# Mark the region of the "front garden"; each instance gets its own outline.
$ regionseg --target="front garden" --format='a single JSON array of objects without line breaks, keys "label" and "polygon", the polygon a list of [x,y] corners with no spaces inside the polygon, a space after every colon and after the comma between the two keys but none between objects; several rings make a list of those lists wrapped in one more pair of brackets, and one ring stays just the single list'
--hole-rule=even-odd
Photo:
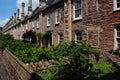
[{"label": "front garden", "polygon": [[[43,61],[54,60],[54,63],[55,67],[49,68],[47,71],[43,72],[38,72],[38,73],[43,79],[44,80],[120,80],[120,77],[117,75],[120,73],[119,69],[120,70],[119,66],[118,66],[114,64],[109,63],[108,61],[100,62],[98,60],[100,54],[100,50],[98,49],[94,49],[89,46],[90,45],[84,44],[78,45],[73,42],[69,42],[67,43],[63,42],[59,44],[56,46],[47,47],[41,48],[37,45],[30,42],[26,42],[22,41],[14,40],[12,36],[8,34],[4,35],[0,35],[0,49],[3,49],[3,47],[7,48],[17,57],[22,61],[25,63],[29,63],[34,62],[32,63],[38,62],[42,60]],[[67,58],[69,61],[67,62],[63,61]],[[94,55],[95,58],[91,57]]]}]

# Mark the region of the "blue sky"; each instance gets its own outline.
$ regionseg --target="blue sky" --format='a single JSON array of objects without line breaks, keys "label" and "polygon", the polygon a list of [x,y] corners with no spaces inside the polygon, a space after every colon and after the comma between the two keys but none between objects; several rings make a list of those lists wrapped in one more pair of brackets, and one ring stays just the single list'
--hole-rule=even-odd
[{"label": "blue sky", "polygon": [[[0,27],[4,26],[9,19],[13,16],[16,11],[17,13],[17,8],[20,8],[21,10],[21,2],[24,1],[26,5],[24,6],[26,6],[25,9],[25,13],[27,13],[27,6],[28,0],[0,0]],[[33,9],[34,9],[38,6],[39,2],[39,0],[33,0],[33,4],[31,5],[33,5]]]}]

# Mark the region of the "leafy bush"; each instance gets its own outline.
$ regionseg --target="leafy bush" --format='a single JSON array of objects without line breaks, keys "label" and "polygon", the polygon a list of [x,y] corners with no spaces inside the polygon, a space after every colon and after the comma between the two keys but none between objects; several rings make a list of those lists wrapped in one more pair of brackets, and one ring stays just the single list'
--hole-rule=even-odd
[{"label": "leafy bush", "polygon": [[[94,75],[98,72],[93,68],[93,64],[89,58],[89,56],[87,55],[93,54],[89,51],[91,50],[90,46],[85,44],[79,45],[78,45],[73,42],[69,43],[61,43],[57,46],[56,47],[52,47],[51,51],[52,53],[51,52],[52,56],[52,59],[56,60],[56,64],[55,62],[56,68],[55,67],[53,71],[56,71],[53,73],[50,69],[50,76],[48,76],[48,80],[81,80],[79,79],[84,80],[88,79],[89,80],[89,78],[94,78]],[[61,58],[63,59],[65,57],[69,57],[70,59],[70,63],[68,64],[64,64],[64,63],[58,60]]]},{"label": "leafy bush", "polygon": [[10,41],[13,41],[13,36],[9,34],[2,35],[1,33],[0,38],[0,47],[1,51],[4,47],[6,47]]},{"label": "leafy bush", "polygon": [[27,32],[23,34],[22,37],[24,40],[29,41],[31,40],[32,43],[36,43],[36,38],[35,31],[34,33],[31,29],[30,31],[25,31]]},{"label": "leafy bush", "polygon": [[112,80],[116,78],[113,78],[114,76],[114,74],[111,75],[111,73],[113,73],[118,69],[111,64],[105,61],[103,62],[99,62],[101,63],[94,64],[94,68],[98,70],[99,70],[99,72],[96,76],[102,79],[103,80]]}]

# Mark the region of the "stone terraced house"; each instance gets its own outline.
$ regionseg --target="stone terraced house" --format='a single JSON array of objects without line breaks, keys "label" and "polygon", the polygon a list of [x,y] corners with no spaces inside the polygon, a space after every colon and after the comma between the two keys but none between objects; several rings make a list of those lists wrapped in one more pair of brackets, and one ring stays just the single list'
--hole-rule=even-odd
[{"label": "stone terraced house", "polygon": [[24,7],[25,5],[23,1],[22,5],[21,18],[20,17],[20,12],[19,8],[17,11],[17,15],[16,12],[13,17],[9,20],[3,28],[3,33],[9,33],[13,35],[15,39],[22,39],[22,35],[27,31],[32,30],[37,33],[51,32],[50,33],[50,41],[47,43],[50,45],[55,45],[62,41],[66,41],[66,42],[70,41],[74,41],[79,44],[79,43],[83,42],[88,43],[93,47],[101,49],[102,53],[107,53],[111,50],[115,50],[120,48],[120,0],[39,0],[39,5],[36,9],[32,11],[32,0],[28,0],[28,13],[26,16],[24,13]]}]

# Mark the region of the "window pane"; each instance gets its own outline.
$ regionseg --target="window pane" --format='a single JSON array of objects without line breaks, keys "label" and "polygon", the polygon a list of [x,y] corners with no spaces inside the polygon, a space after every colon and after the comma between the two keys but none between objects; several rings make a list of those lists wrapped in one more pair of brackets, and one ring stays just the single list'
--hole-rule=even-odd
[{"label": "window pane", "polygon": [[75,10],[82,8],[81,7],[81,0],[77,0],[75,3]]},{"label": "window pane", "polygon": [[50,24],[50,12],[47,17],[47,24]]},{"label": "window pane", "polygon": [[80,17],[81,13],[81,0],[76,0],[74,5],[75,9],[74,8],[75,12],[75,18]]},{"label": "window pane", "polygon": [[120,32],[117,32],[117,36],[120,37]]},{"label": "window pane", "polygon": [[77,32],[76,35],[76,43],[81,43],[82,41],[82,32]]},{"label": "window pane", "polygon": [[57,9],[56,12],[56,17],[55,15],[56,19],[57,24],[58,23],[60,18],[60,9]]},{"label": "window pane", "polygon": [[116,48],[120,49],[120,44],[117,44],[118,47]]},{"label": "window pane", "polygon": [[120,38],[117,38],[117,43],[120,43]]},{"label": "window pane", "polygon": [[61,33],[59,33],[59,42],[62,42],[63,40],[63,34]]},{"label": "window pane", "polygon": [[117,8],[119,8],[120,6],[120,0],[117,0]]},{"label": "window pane", "polygon": [[117,28],[117,31],[120,31],[120,26],[117,26],[116,30]]}]

